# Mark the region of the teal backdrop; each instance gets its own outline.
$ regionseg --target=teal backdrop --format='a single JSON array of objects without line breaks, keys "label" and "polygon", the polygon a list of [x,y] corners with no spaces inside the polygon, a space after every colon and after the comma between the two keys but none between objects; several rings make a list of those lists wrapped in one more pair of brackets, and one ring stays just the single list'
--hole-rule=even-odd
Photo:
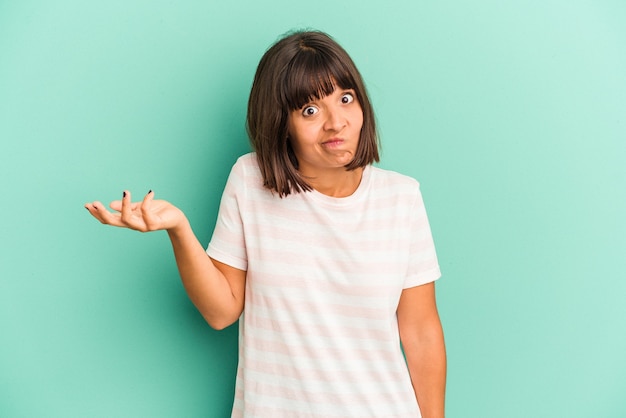
[{"label": "teal backdrop", "polygon": [[436,287],[449,357],[447,416],[466,418],[569,417],[626,418],[626,3],[620,0],[438,1],[213,1],[113,0],[108,2],[0,0],[0,413],[0,417],[226,417],[230,414],[237,357],[237,325],[217,333],[207,326],[187,298],[180,282],[165,232],[145,234],[101,226],[82,206],[86,201],[118,199],[125,188],[141,196],[150,189],[184,209],[203,245],[210,239],[223,186],[234,159],[249,150],[244,123],[247,97],[258,59],[279,35],[293,28],[315,28],[329,32],[351,53],[366,81],[376,109],[383,145],[381,166],[413,176],[421,182],[444,275]]}]

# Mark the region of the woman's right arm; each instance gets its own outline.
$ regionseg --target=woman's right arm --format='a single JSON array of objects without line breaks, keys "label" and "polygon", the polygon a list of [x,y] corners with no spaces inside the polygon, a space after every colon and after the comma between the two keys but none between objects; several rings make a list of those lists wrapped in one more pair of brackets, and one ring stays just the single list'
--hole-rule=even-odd
[{"label": "woman's right arm", "polygon": [[113,201],[110,206],[116,212],[109,212],[101,202],[86,203],[85,207],[97,219],[104,224],[132,229],[144,232],[160,230],[166,230],[171,241],[182,282],[191,300],[212,328],[222,329],[237,321],[244,308],[244,300],[246,272],[232,267],[212,259],[207,254],[193,232],[189,223],[182,211],[168,202],[161,200],[154,200],[154,192],[149,192],[141,202],[132,203],[130,193],[126,191],[121,201]]}]

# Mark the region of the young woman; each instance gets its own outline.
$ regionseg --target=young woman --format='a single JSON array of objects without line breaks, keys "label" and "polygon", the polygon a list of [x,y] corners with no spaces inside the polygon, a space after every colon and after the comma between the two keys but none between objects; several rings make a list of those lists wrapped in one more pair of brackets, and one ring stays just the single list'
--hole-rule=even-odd
[{"label": "young woman", "polygon": [[248,104],[247,128],[255,152],[241,157],[232,169],[222,197],[217,223],[208,249],[202,248],[183,213],[169,202],[155,199],[152,190],[140,202],[132,203],[129,191],[124,191],[122,200],[111,202],[112,213],[99,202],[85,204],[90,213],[102,223],[142,231],[167,230],[182,280],[193,303],[212,327],[222,329],[240,320],[239,359],[233,417],[420,417],[443,417],[446,363],[443,334],[435,302],[434,282],[441,275],[418,183],[411,178],[370,165],[379,158],[374,114],[360,75],[349,55],[328,35],[318,32],[295,32],[278,41],[263,55],[256,73]]}]

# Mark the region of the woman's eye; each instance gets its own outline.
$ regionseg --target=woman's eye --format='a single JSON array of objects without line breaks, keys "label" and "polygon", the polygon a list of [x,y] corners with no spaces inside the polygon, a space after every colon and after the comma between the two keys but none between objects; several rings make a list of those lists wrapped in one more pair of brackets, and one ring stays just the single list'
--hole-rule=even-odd
[{"label": "woman's eye", "polygon": [[341,102],[344,104],[348,104],[353,102],[354,100],[354,96],[350,93],[345,93],[341,98]]},{"label": "woman's eye", "polygon": [[302,114],[305,116],[311,116],[315,114],[319,111],[316,107],[312,106],[308,106],[303,109]]}]

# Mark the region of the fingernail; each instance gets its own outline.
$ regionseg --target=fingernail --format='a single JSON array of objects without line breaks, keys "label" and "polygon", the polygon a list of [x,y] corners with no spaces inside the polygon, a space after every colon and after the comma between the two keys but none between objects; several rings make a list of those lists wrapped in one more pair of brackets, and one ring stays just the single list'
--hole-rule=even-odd
[{"label": "fingernail", "polygon": [[148,193],[148,194],[152,193],[152,192],[151,188]]},{"label": "fingernail", "polygon": [[124,190],[123,195],[123,197],[126,197],[126,193]]}]

